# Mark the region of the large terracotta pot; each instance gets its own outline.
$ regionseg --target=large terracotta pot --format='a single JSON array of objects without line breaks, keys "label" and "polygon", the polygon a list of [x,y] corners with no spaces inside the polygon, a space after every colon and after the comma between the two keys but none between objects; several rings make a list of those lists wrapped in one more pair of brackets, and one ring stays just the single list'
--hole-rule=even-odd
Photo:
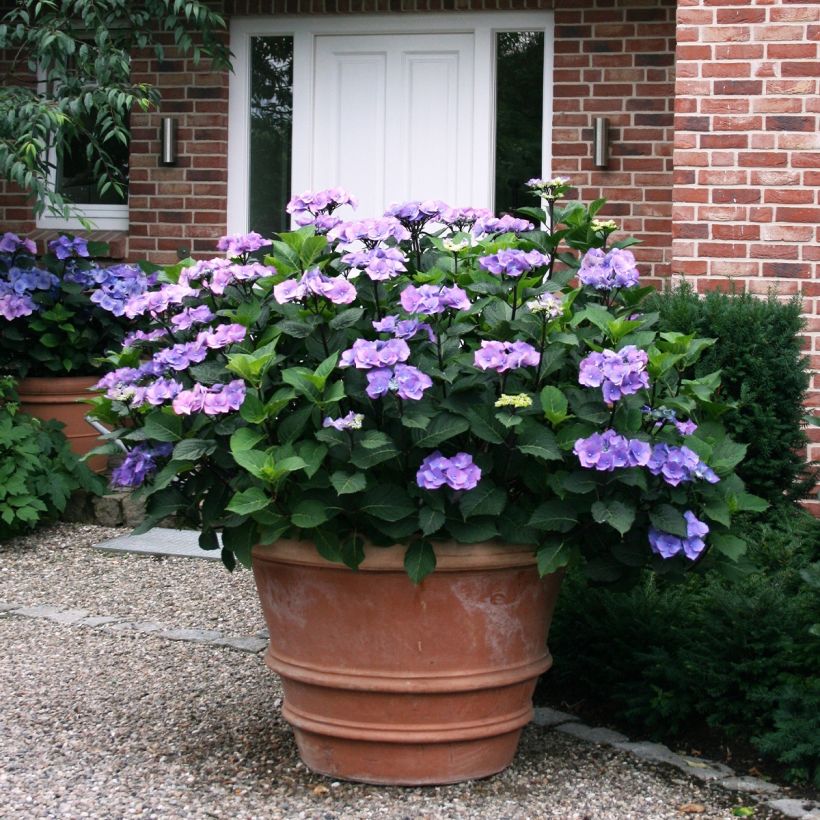
[{"label": "large terracotta pot", "polygon": [[[92,396],[89,390],[99,380],[99,376],[66,376],[62,377],[29,377],[20,381],[17,388],[23,412],[44,420],[57,420],[64,424],[63,432],[69,441],[72,451],[79,456],[84,455],[101,443],[95,430],[84,419],[90,408],[82,401]],[[99,473],[105,470],[107,463],[106,456],[94,456],[86,462],[91,469]]]},{"label": "large terracotta pot", "polygon": [[412,785],[451,783],[486,776],[504,769],[514,756],[522,728],[532,717],[531,699],[537,677],[552,665],[546,639],[562,576],[558,574],[539,579],[531,549],[490,543],[477,545],[437,544],[437,569],[418,586],[412,585],[403,568],[404,547],[369,548],[358,572],[322,559],[310,542],[282,541],[253,549],[253,569],[271,640],[265,662],[281,676],[284,692],[283,715],[293,727],[301,758],[311,770],[338,778],[381,784]]}]

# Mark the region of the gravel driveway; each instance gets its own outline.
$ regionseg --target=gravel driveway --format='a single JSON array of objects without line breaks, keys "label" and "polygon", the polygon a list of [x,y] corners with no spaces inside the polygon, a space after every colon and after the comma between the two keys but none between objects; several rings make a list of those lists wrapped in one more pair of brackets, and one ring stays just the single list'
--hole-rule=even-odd
[{"label": "gravel driveway", "polygon": [[[649,763],[610,747],[586,742],[559,731],[529,724],[513,767],[495,777],[453,786],[401,789],[342,783],[309,773],[299,762],[290,733],[279,712],[280,687],[274,675],[266,670],[260,654],[166,638],[155,633],[115,629],[116,622],[94,627],[6,613],[0,619],[0,818],[318,818],[633,818],[732,817],[732,807],[755,805],[754,798],[705,784],[672,768]],[[31,607],[42,605],[85,610],[95,615],[158,623],[170,629],[218,630],[225,635],[252,636],[264,626],[248,571],[229,575],[217,562],[105,555],[91,551],[91,545],[123,532],[96,527],[61,525],[0,546],[0,602]],[[782,817],[777,811],[757,804],[753,818]]]}]

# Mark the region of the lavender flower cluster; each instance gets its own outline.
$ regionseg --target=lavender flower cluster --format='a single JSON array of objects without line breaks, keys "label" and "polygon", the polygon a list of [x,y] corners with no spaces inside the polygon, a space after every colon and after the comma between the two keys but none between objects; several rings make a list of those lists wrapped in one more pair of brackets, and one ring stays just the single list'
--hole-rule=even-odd
[{"label": "lavender flower cluster", "polygon": [[654,528],[649,528],[648,537],[652,551],[666,559],[673,557],[682,553],[690,560],[695,560],[702,553],[706,546],[704,538],[709,532],[709,526],[695,517],[693,511],[687,510],[683,514],[687,524],[687,536],[682,538],[667,532],[661,531]]},{"label": "lavender flower cluster", "polygon": [[450,287],[431,285],[422,285],[418,287],[410,285],[400,293],[400,302],[406,312],[412,314],[433,315],[441,313],[448,309],[459,310],[465,310],[471,308],[471,303],[465,291],[457,286]]},{"label": "lavender flower cluster", "polygon": [[589,387],[602,387],[604,402],[611,403],[627,395],[633,394],[649,386],[649,378],[645,370],[648,360],[647,353],[633,345],[627,345],[619,351],[606,350],[591,353],[580,362],[579,383]]},{"label": "lavender flower cluster", "polygon": [[237,379],[225,384],[218,384],[209,388],[196,382],[191,389],[182,390],[173,398],[172,405],[174,412],[178,415],[190,415],[194,413],[202,412],[208,415],[218,415],[239,410],[244,401],[246,393],[246,386],[244,380]]},{"label": "lavender flower cluster", "polygon": [[335,210],[344,205],[349,205],[355,209],[358,204],[358,199],[342,188],[333,188],[317,192],[307,191],[291,199],[286,206],[286,211],[292,215],[295,223],[300,226],[315,225],[317,232],[326,232],[339,223],[341,219],[331,216]]},{"label": "lavender flower cluster", "polygon": [[708,465],[700,459],[694,451],[685,446],[676,446],[663,443],[654,444],[651,457],[646,466],[653,475],[661,475],[664,481],[672,486],[690,482],[696,479],[704,480],[711,484],[718,483],[720,479]]},{"label": "lavender flower cluster", "polygon": [[125,306],[132,298],[143,295],[153,282],[137,265],[122,264],[101,268],[95,268],[86,272],[93,283],[93,291],[90,297],[91,301],[113,315],[118,317],[123,315],[125,311]]},{"label": "lavender flower cluster", "polygon": [[[38,290],[46,291],[59,284],[59,279],[48,272],[31,266],[31,261],[36,251],[36,246],[32,240],[22,238],[11,232],[5,232],[0,240],[0,260],[2,264],[0,271],[0,315],[8,321],[34,313],[39,308],[31,295]],[[22,262],[22,266],[15,263]]]},{"label": "lavender flower cluster", "polygon": [[145,443],[140,443],[133,447],[125,457],[122,463],[112,471],[111,480],[112,485],[124,487],[137,487],[143,484],[145,480],[157,470],[157,459],[170,457],[174,445],[167,443],[161,443],[153,446]]},{"label": "lavender flower cluster", "polygon": [[354,270],[362,270],[372,281],[384,281],[394,278],[407,270],[406,265],[407,259],[405,255],[400,249],[393,247],[377,247],[364,251],[347,253],[342,257],[342,261],[347,264]]},{"label": "lavender flower cluster", "polygon": [[410,355],[410,350],[406,342],[400,339],[370,341],[359,339],[354,342],[352,347],[342,353],[339,362],[339,367],[353,367],[366,370],[377,368],[390,367],[398,363],[406,362]]},{"label": "lavender flower cluster", "polygon": [[639,274],[634,256],[630,251],[616,248],[606,252],[601,249],[593,248],[588,251],[583,258],[578,274],[579,281],[583,284],[602,291],[610,291],[614,289],[634,287],[638,285]]},{"label": "lavender flower cluster", "polygon": [[378,219],[369,219],[339,223],[327,232],[328,239],[343,245],[351,245],[357,242],[362,242],[367,248],[373,248],[376,244],[392,239],[398,242],[410,240],[410,232],[395,217],[385,217]]},{"label": "lavender flower cluster", "polygon": [[271,244],[271,240],[266,239],[256,232],[251,232],[244,234],[239,234],[229,235],[221,237],[217,244],[217,249],[226,253],[229,258],[234,258],[245,259],[251,254]]},{"label": "lavender flower cluster", "polygon": [[437,489],[445,485],[455,490],[470,490],[476,487],[481,477],[481,470],[473,461],[472,456],[467,453],[461,452],[450,458],[444,457],[438,450],[423,460],[417,472],[416,479],[418,486],[424,489],[431,490]]},{"label": "lavender flower cluster", "polygon": [[379,368],[371,370],[367,373],[367,383],[366,391],[368,396],[373,399],[378,398],[389,392],[396,392],[399,398],[406,400],[420,400],[425,390],[432,386],[432,379],[426,374],[414,366],[402,364],[397,364],[391,368]]},{"label": "lavender flower cluster", "polygon": [[[251,283],[259,279],[276,275],[275,267],[263,265],[257,262],[236,263],[230,258],[216,258],[209,260],[202,260],[182,270],[178,282],[180,286],[190,286],[197,284],[217,295],[222,295],[229,286],[238,283]],[[242,247],[242,241],[247,235],[239,235],[232,237],[237,243],[237,247]]]},{"label": "lavender flower cluster", "polygon": [[620,468],[647,466],[652,454],[652,448],[650,444],[639,439],[629,439],[618,434],[615,430],[608,429],[601,433],[595,433],[586,438],[580,438],[574,443],[573,451],[584,468],[610,472]]},{"label": "lavender flower cluster", "polygon": [[546,267],[549,263],[549,257],[536,250],[532,250],[527,252],[514,249],[503,249],[494,254],[478,258],[481,267],[496,275],[505,275],[513,278],[517,278],[538,268]]},{"label": "lavender flower cluster", "polygon": [[482,341],[480,349],[474,353],[474,365],[482,370],[493,370],[500,373],[527,366],[538,366],[540,358],[537,350],[527,342],[519,341],[512,342],[492,341]]},{"label": "lavender flower cluster", "polygon": [[299,280],[286,280],[274,286],[273,293],[277,301],[282,304],[302,300],[311,295],[324,297],[334,304],[349,304],[355,300],[357,293],[354,285],[343,276],[329,277],[316,268],[306,271]]},{"label": "lavender flower cluster", "polygon": [[401,320],[395,315],[389,315],[380,320],[376,320],[372,321],[372,326],[377,332],[392,333],[395,338],[402,339],[410,339],[422,331],[426,332],[429,340],[432,344],[436,342],[436,336],[431,325],[414,319]]},{"label": "lavender flower cluster", "polygon": [[356,430],[361,429],[364,419],[364,415],[351,411],[344,416],[334,420],[330,417],[325,417],[323,421],[323,428],[333,428],[339,431],[350,430]]}]

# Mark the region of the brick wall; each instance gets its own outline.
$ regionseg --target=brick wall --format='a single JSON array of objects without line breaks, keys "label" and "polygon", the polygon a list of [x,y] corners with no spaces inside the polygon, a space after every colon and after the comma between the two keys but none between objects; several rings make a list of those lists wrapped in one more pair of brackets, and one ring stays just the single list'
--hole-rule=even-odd
[{"label": "brick wall", "polygon": [[[571,177],[586,201],[603,195],[610,201],[604,213],[618,219],[625,231],[638,235],[644,243],[636,252],[655,277],[668,274],[670,262],[672,104],[674,49],[674,0],[557,0],[556,11],[554,171]],[[147,256],[158,262],[174,261],[180,248],[207,255],[225,229],[227,141],[227,75],[207,72],[185,59],[169,59],[160,64],[151,58],[134,59],[134,79],[155,84],[163,92],[161,111],[132,115],[130,222],[127,253],[132,257]],[[230,5],[234,14],[463,10],[468,9],[552,8],[552,0],[341,0],[238,0]],[[608,171],[595,171],[591,158],[591,117],[608,116],[611,125],[612,157]],[[158,165],[160,120],[165,114],[179,118],[177,166],[164,169]],[[3,224],[28,233],[34,227],[23,201],[5,196],[1,201],[6,206]]]},{"label": "brick wall", "polygon": [[[773,288],[784,297],[802,295],[806,320],[805,347],[814,372],[808,405],[816,411],[820,408],[820,267],[820,59],[820,6],[815,2],[779,0],[679,0],[676,90],[673,274],[687,277],[700,290],[732,287],[763,295]],[[820,459],[820,428],[811,429],[810,459]],[[814,513],[820,513],[820,503],[814,502]]]}]

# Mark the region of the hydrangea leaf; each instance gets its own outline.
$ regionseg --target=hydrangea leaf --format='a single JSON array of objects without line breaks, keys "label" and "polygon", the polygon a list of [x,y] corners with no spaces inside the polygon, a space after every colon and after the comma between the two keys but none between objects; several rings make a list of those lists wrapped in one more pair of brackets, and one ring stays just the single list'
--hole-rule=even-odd
[{"label": "hydrangea leaf", "polygon": [[562,541],[550,539],[539,547],[536,554],[538,571],[541,577],[555,572],[568,564],[572,554],[570,548]]},{"label": "hydrangea leaf", "polygon": [[430,574],[436,567],[436,560],[435,553],[432,546],[429,541],[423,540],[416,540],[406,550],[404,558],[404,565],[408,575],[414,584],[420,584],[426,576]]},{"label": "hydrangea leaf", "polygon": [[477,487],[463,494],[458,502],[465,521],[477,512],[484,515],[500,515],[506,506],[507,500],[507,495],[505,491],[497,487],[489,481],[483,479]]},{"label": "hydrangea leaf", "polygon": [[527,525],[539,530],[561,532],[569,532],[577,522],[577,515],[571,506],[564,501],[558,500],[551,500],[541,504],[535,509]]},{"label": "hydrangea leaf", "polygon": [[438,531],[444,525],[446,518],[444,513],[427,506],[423,506],[419,513],[419,527],[423,535],[430,535]]},{"label": "hydrangea leaf", "polygon": [[684,538],[688,537],[688,530],[686,520],[681,512],[674,507],[668,504],[661,504],[650,511],[649,516],[653,526],[659,530],[665,532]]},{"label": "hydrangea leaf", "polygon": [[608,501],[599,501],[594,503],[591,508],[591,513],[594,520],[598,523],[607,523],[615,529],[622,535],[629,531],[635,519],[635,512],[634,508],[622,502],[615,500]]},{"label": "hydrangea leaf", "polygon": [[415,511],[414,505],[401,488],[395,485],[381,484],[366,491],[359,508],[361,512],[386,521],[395,522],[405,518]]},{"label": "hydrangea leaf", "polygon": [[236,493],[227,505],[226,509],[239,515],[246,515],[266,508],[271,502],[271,496],[258,487],[253,487],[246,490]]},{"label": "hydrangea leaf", "polygon": [[566,397],[562,391],[553,386],[547,386],[540,392],[540,402],[545,415],[552,425],[556,426],[565,420],[568,416],[568,402]]},{"label": "hydrangea leaf", "polygon": [[330,475],[330,480],[338,495],[350,494],[362,491],[366,488],[367,481],[365,475],[359,472],[349,473],[341,471],[336,471]]},{"label": "hydrangea leaf", "polygon": [[713,548],[733,561],[738,560],[747,551],[747,545],[744,540],[728,533],[714,533],[709,540]]}]

